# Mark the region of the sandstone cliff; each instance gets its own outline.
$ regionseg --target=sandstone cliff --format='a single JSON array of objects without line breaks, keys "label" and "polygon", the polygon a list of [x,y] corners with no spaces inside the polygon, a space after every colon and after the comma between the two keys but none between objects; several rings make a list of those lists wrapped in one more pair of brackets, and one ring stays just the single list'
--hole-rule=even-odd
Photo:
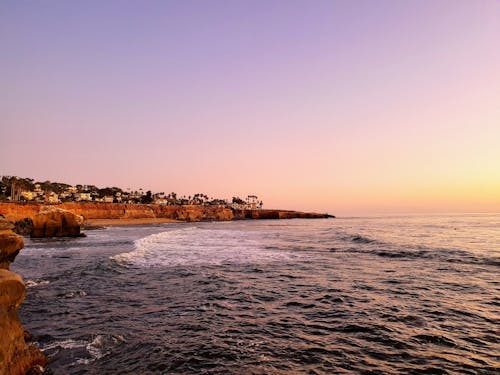
[{"label": "sandstone cliff", "polygon": [[76,237],[80,236],[80,228],[83,221],[83,217],[69,211],[59,208],[47,206],[49,207],[42,207],[38,214],[34,215],[32,220],[33,226],[31,233],[31,238],[50,237]]},{"label": "sandstone cliff", "polygon": [[234,210],[234,219],[238,220],[251,219],[255,219],[259,220],[266,219],[284,219],[303,218],[307,219],[326,218],[333,218],[334,216],[326,214],[312,213],[308,213],[296,211],[281,210],[265,209],[259,210]]},{"label": "sandstone cliff", "polygon": [[[327,218],[332,216],[327,214],[307,213],[294,211],[265,209],[261,210],[235,210],[222,206],[171,206],[148,204],[150,205],[134,204],[106,203],[90,203],[92,202],[79,203],[73,202],[50,206],[66,210],[78,215],[82,216],[84,220],[99,219],[161,218],[185,221],[223,221],[253,219]],[[11,220],[15,221],[27,218],[34,220],[39,211],[44,209],[45,205],[41,204],[0,203],[0,213],[2,213]]]},{"label": "sandstone cliff", "polygon": [[20,276],[13,272],[9,271],[9,265],[24,245],[22,238],[14,233],[10,230],[11,226],[4,218],[0,217],[0,238],[0,354],[0,375],[17,375],[25,374],[29,371],[46,364],[46,359],[43,355],[37,348],[26,343],[25,338],[24,331],[17,313],[17,309],[24,299],[26,295],[26,288]]},{"label": "sandstone cliff", "polygon": [[0,269],[4,269],[8,270],[10,263],[14,261],[14,259],[22,248],[24,247],[23,239],[19,236],[12,232],[13,224],[1,216],[0,217],[0,240],[1,238],[0,247]]},{"label": "sandstone cliff", "polygon": [[157,218],[163,218],[184,221],[228,221],[233,220],[234,216],[231,209],[221,206],[197,206],[193,205],[181,206],[171,206],[149,205],[149,206]]},{"label": "sandstone cliff", "polygon": [[42,204],[32,204],[10,203],[0,202],[0,214],[3,214],[4,217],[13,222],[27,218],[33,218],[39,211]]},{"label": "sandstone cliff", "polygon": [[83,203],[72,202],[68,203],[63,203],[56,206],[82,216],[85,219],[98,219],[143,218],[154,218],[155,214],[149,205],[135,204],[107,203],[97,203],[87,202]]}]

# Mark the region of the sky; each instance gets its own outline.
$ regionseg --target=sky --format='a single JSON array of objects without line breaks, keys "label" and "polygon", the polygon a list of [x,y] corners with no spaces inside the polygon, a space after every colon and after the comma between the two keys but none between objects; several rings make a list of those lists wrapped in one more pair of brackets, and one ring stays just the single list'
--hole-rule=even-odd
[{"label": "sky", "polygon": [[264,201],[264,208],[285,208],[345,215],[416,213],[500,212],[500,2],[495,0],[341,1],[262,1],[4,1],[0,2],[0,175],[14,175],[41,180],[191,194],[201,192],[220,198],[256,194]]}]

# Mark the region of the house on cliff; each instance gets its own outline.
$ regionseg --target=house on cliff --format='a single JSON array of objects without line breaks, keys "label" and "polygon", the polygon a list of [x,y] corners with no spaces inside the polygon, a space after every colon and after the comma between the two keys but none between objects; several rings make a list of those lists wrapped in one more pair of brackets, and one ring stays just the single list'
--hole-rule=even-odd
[{"label": "house on cliff", "polygon": [[231,206],[233,209],[246,210],[253,210],[262,209],[263,203],[262,201],[259,201],[257,196],[255,195],[251,195],[247,196],[246,200],[241,199],[237,197],[234,197]]},{"label": "house on cliff", "polygon": [[58,195],[54,192],[50,191],[52,192],[46,192],[45,197],[45,203],[55,204],[60,202]]},{"label": "house on cliff", "polygon": [[79,192],[74,194],[75,201],[79,202],[82,201],[91,201],[92,199],[92,197],[90,192]]},{"label": "house on cliff", "polygon": [[160,198],[156,198],[153,202],[154,204],[163,205],[167,205],[169,204],[169,200],[167,198],[163,197],[158,197]]},{"label": "house on cliff", "polygon": [[114,197],[112,196],[104,196],[102,199],[103,202],[106,203],[113,203],[114,201]]}]

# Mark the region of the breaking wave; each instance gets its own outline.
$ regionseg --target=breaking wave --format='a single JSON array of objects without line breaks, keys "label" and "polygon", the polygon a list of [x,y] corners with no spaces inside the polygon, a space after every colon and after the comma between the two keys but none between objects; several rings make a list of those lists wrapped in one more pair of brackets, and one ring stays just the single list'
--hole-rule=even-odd
[{"label": "breaking wave", "polygon": [[177,224],[149,227],[110,228],[106,231],[93,231],[86,237],[56,247],[52,241],[26,242],[31,247],[27,253],[21,252],[13,265],[30,285],[29,296],[18,313],[35,340],[49,358],[48,374],[274,374],[279,373],[344,374],[497,374],[500,368],[498,356],[498,313],[500,304],[498,275],[500,256],[500,218],[495,217],[428,217],[362,218],[327,220],[253,221]]},{"label": "breaking wave", "polygon": [[109,258],[124,265],[132,265],[144,267],[164,266],[189,266],[235,264],[245,264],[292,260],[304,256],[290,251],[280,250],[266,246],[255,233],[237,230],[217,229],[209,229],[193,227],[174,230],[169,230],[144,237],[135,241],[133,251],[119,254]]},{"label": "breaking wave", "polygon": [[40,280],[27,280],[25,283],[26,287],[28,288],[32,288],[40,286],[47,285],[50,283],[48,280],[42,280],[38,279]]},{"label": "breaking wave", "polygon": [[343,247],[331,247],[328,251],[336,253],[345,253],[366,254],[375,255],[379,257],[387,258],[427,259],[451,263],[480,264],[494,266],[500,266],[500,257],[489,256],[482,254],[476,254],[462,250],[456,250],[441,248],[430,249],[420,248],[409,248],[403,249],[387,243],[386,245],[369,248],[353,247],[341,248]]},{"label": "breaking wave", "polygon": [[365,244],[377,242],[375,240],[361,235],[359,234],[355,234],[353,235],[348,236],[341,238],[344,240],[349,242]]},{"label": "breaking wave", "polygon": [[77,359],[70,365],[81,364],[87,365],[110,354],[112,348],[113,348],[127,341],[120,335],[112,335],[100,334],[91,337],[87,340],[81,339],[82,340],[69,339],[49,342],[40,345],[43,352],[50,357],[54,357],[62,352],[71,353],[71,357]]}]

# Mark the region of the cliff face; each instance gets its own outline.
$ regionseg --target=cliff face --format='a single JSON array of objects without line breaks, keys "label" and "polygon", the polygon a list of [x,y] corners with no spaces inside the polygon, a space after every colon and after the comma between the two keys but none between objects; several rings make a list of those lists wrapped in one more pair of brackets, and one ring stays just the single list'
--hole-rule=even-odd
[{"label": "cliff face", "polygon": [[18,308],[26,296],[26,288],[20,276],[13,272],[9,271],[9,265],[24,245],[22,238],[11,231],[8,223],[5,219],[0,217],[0,228],[5,228],[0,230],[0,348],[0,375],[16,375],[26,374],[27,371],[46,364],[46,359],[38,349],[26,343],[23,329],[17,313]]},{"label": "cliff face", "polygon": [[147,205],[131,204],[109,203],[93,203],[89,202],[81,203],[72,202],[68,203],[63,203],[56,206],[82,216],[85,219],[109,219],[132,218],[154,218],[155,215],[152,209]]},{"label": "cliff face", "polygon": [[[233,219],[233,213],[231,209],[221,206],[181,206],[149,205],[109,203],[78,203],[65,203],[47,207],[54,207],[69,211],[86,219],[115,219],[146,218],[162,218],[185,221],[205,221],[212,220],[221,221]],[[40,204],[0,203],[0,213],[3,213],[9,220],[16,221],[26,218],[32,219],[35,225],[35,219],[40,212],[46,209],[46,205]]]},{"label": "cliff face", "polygon": [[0,269],[9,269],[10,262],[13,262],[15,258],[19,252],[24,246],[22,237],[14,233],[10,230],[0,230]]},{"label": "cliff face", "polygon": [[0,214],[4,214],[4,217],[13,222],[26,218],[33,218],[39,211],[41,204],[26,204],[10,203],[6,203],[0,202]]},{"label": "cliff face", "polygon": [[233,220],[234,217],[231,209],[221,206],[169,206],[149,205],[156,217],[184,221],[226,221]]},{"label": "cliff face", "polygon": [[[50,206],[60,208],[81,216],[85,219],[99,219],[162,218],[186,221],[222,221],[252,219],[280,219],[303,218],[323,218],[334,217],[326,214],[310,213],[282,210],[235,210],[222,206],[178,206],[129,204],[109,203],[78,203],[74,202]],[[0,213],[2,213],[11,220],[15,221],[26,218],[34,219],[38,212],[46,206],[41,204],[0,203]]]},{"label": "cliff face", "polygon": [[48,206],[50,207],[42,207],[39,213],[34,216],[32,220],[32,230],[30,234],[32,238],[49,237],[76,237],[80,236],[80,227],[83,222],[83,217],[66,210]]},{"label": "cliff face", "polygon": [[234,219],[238,220],[251,219],[255,219],[259,220],[266,219],[284,219],[303,218],[307,219],[326,218],[330,218],[335,217],[327,214],[311,213],[307,213],[303,212],[282,210],[263,209],[261,210],[234,210]]}]

